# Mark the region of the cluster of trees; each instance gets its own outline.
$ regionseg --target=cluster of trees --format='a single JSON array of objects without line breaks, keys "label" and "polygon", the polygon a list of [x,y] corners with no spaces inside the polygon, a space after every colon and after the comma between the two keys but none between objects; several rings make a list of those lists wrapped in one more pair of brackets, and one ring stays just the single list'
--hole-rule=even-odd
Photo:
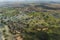
[{"label": "cluster of trees", "polygon": [[[28,15],[26,16],[28,17],[23,19],[22,17],[22,20],[16,19],[16,21],[13,21],[9,20],[6,22],[5,23],[2,19],[1,23],[5,24],[6,26],[7,24],[10,30],[9,32],[14,35],[19,34],[22,36],[23,40],[59,40],[60,38],[60,18],[57,18],[52,14],[54,13],[47,12],[31,12],[29,13],[22,13],[24,14]],[[19,9],[11,9],[13,10],[9,9],[4,15],[7,17],[9,17],[9,14],[11,18],[12,17],[16,15],[19,16],[16,14],[20,14],[18,10]],[[55,15],[59,14],[60,16],[60,13],[56,13],[58,14],[55,13],[54,14],[57,14]],[[12,16],[12,14],[13,14],[13,15]],[[24,17],[25,17],[25,16],[24,15]]]},{"label": "cluster of trees", "polygon": [[17,22],[11,22],[13,23],[8,22],[13,26],[8,25],[11,27],[11,30],[15,30],[10,33],[17,34],[17,32],[15,31],[17,31],[22,35],[24,40],[59,40],[60,34],[59,30],[60,32],[59,27],[60,29],[59,25],[60,27],[59,21],[60,23],[60,19],[59,18],[55,18],[51,13],[45,12],[47,13],[43,12],[35,12],[31,13],[25,14],[28,15],[28,18],[26,18],[21,21],[20,20]]}]

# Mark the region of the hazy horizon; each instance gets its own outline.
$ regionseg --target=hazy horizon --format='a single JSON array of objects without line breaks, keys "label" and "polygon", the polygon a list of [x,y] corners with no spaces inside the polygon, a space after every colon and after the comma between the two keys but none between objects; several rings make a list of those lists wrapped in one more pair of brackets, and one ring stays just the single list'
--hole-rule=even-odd
[{"label": "hazy horizon", "polygon": [[25,1],[30,2],[42,1],[49,1],[60,2],[60,0],[0,0],[0,2],[12,1],[12,2],[16,1],[27,2]]}]

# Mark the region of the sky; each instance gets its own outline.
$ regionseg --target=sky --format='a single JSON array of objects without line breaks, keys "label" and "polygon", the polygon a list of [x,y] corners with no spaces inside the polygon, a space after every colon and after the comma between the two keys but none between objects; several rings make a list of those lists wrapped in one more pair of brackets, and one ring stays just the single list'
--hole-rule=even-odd
[{"label": "sky", "polygon": [[0,0],[1,1],[60,1],[60,0]]}]

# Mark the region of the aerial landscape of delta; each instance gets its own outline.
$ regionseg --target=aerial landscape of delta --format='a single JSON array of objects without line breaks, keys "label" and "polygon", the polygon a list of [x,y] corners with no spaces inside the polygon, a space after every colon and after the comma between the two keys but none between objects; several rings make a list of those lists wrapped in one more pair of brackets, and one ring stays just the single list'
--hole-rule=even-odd
[{"label": "aerial landscape of delta", "polygon": [[41,0],[32,0],[34,1],[30,0],[1,0],[0,3],[0,40],[60,40],[60,1],[58,0],[52,0],[54,1],[48,0],[50,1],[45,0],[41,1],[43,0],[39,1]]}]

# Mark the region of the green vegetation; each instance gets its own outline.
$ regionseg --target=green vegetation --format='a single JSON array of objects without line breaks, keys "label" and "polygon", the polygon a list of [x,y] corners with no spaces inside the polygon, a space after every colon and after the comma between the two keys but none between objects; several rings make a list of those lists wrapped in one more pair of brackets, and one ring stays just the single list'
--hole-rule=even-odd
[{"label": "green vegetation", "polygon": [[[1,23],[0,21],[0,23],[8,26],[10,35],[11,36],[11,35],[15,35],[18,34],[22,36],[23,40],[60,40],[60,16],[59,18],[60,14],[60,13],[58,13],[52,12],[54,13],[50,12],[27,12],[26,14],[24,10],[24,12],[20,10],[22,9],[20,8],[0,8],[0,12],[1,10],[0,14],[3,14],[1,15],[0,16]],[[8,35],[6,34],[7,32],[6,33],[4,29],[4,31],[3,34],[4,32],[5,32],[6,36],[10,36]]]}]

